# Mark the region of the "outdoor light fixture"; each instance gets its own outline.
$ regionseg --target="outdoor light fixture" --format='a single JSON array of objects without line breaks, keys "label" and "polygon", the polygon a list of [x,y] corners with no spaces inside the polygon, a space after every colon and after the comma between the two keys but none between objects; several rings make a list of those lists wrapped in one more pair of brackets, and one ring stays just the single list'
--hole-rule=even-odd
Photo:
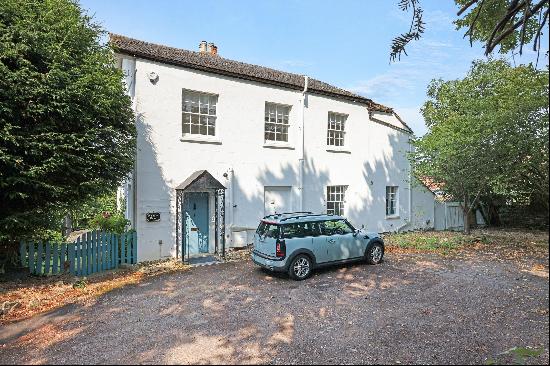
[{"label": "outdoor light fixture", "polygon": [[159,78],[158,74],[154,72],[150,72],[149,74],[148,72],[148,77],[151,82],[151,83],[155,84],[158,80]]}]

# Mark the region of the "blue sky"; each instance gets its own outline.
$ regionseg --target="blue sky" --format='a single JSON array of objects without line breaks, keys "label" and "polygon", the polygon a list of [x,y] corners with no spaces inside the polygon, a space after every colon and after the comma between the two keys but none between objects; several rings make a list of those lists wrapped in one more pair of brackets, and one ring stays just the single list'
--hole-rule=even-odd
[{"label": "blue sky", "polygon": [[[453,0],[422,0],[427,30],[422,39],[408,47],[408,55],[394,63],[389,63],[389,50],[392,38],[409,28],[410,15],[400,11],[397,6],[398,1],[378,0],[232,0],[170,0],[157,1],[135,0],[81,0],[81,5],[108,31],[148,41],[196,51],[201,40],[215,43],[222,57],[307,75],[355,92],[394,108],[419,136],[426,131],[419,109],[426,99],[426,87],[433,78],[453,79],[461,77],[468,71],[472,60],[484,57],[481,45],[470,46],[468,40],[462,37],[464,31],[455,31],[453,23],[457,9]],[[536,55],[526,46],[523,56],[515,55],[515,63],[527,63],[535,60]],[[542,52],[539,65],[545,65],[548,61]],[[543,44],[548,44],[547,34]]]}]

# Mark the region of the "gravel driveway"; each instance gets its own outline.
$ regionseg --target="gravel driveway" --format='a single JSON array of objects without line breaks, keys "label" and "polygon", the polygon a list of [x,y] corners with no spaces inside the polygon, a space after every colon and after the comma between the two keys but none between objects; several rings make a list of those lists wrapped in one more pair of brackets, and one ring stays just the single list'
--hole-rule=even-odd
[{"label": "gravel driveway", "polygon": [[[441,364],[484,363],[488,359],[515,346],[544,348],[543,354],[527,362],[548,364],[548,319],[549,293],[547,272],[526,272],[535,262],[519,266],[516,262],[477,257],[473,260],[447,259],[434,255],[388,255],[384,263],[377,266],[357,265],[327,269],[302,282],[295,282],[283,277],[269,275],[246,261],[196,268],[186,272],[154,278],[146,282],[114,291],[85,306],[75,305],[0,329],[0,363],[56,363],[60,364],[99,363],[272,363],[276,364],[343,363],[420,363]],[[548,269],[548,258],[538,261]]]}]

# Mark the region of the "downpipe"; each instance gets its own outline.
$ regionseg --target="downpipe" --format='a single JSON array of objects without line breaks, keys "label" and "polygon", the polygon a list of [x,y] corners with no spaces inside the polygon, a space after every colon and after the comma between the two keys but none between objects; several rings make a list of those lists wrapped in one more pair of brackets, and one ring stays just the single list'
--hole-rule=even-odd
[{"label": "downpipe", "polygon": [[[408,190],[408,219],[397,229],[397,233],[400,233],[403,229],[404,228],[410,225],[412,221],[412,168],[410,162],[409,163],[409,169]],[[412,147],[411,140],[409,137],[408,141],[409,147],[409,154],[412,153]]]},{"label": "downpipe", "polygon": [[304,76],[304,88],[302,92],[301,114],[300,131],[300,154],[298,162],[299,166],[298,183],[298,188],[300,197],[299,202],[299,211],[303,211],[304,201],[303,192],[305,169],[305,131],[304,133],[305,125],[305,114],[306,102],[308,87],[309,80],[308,76]]}]

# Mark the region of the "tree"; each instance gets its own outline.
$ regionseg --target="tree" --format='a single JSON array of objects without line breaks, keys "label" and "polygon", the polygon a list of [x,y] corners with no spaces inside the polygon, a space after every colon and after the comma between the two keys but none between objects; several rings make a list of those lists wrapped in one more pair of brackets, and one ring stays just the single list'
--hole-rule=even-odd
[{"label": "tree", "polygon": [[22,236],[27,236],[47,225],[51,213],[62,211],[113,190],[133,167],[136,134],[131,103],[122,82],[123,75],[117,68],[109,46],[101,42],[104,32],[81,9],[75,0],[3,0],[0,8],[0,242],[10,242]]},{"label": "tree", "polygon": [[425,136],[414,141],[415,152],[411,154],[411,161],[417,176],[428,177],[444,185],[444,190],[462,203],[465,221],[465,232],[469,232],[468,217],[477,205],[481,196],[488,194],[501,194],[512,200],[538,199],[544,201],[548,211],[548,153],[549,149],[548,104],[548,71],[537,70],[531,65],[514,68],[503,60],[476,61],[464,79],[448,81],[433,80],[428,89],[428,100],[421,109],[429,130]]},{"label": "tree", "polygon": [[[474,40],[485,43],[485,54],[489,55],[496,47],[500,46],[499,52],[505,53],[518,48],[521,55],[523,46],[532,42],[534,51],[540,51],[541,40],[544,28],[548,23],[549,4],[550,0],[454,0],[459,7],[458,18],[455,22],[457,29],[466,29],[465,36],[469,37],[471,45]],[[399,0],[399,6],[402,11],[412,10],[412,17],[410,29],[407,33],[401,34],[392,41],[390,57],[392,61],[399,59],[402,53],[406,54],[405,48],[411,41],[420,39],[425,29],[425,24],[422,17],[423,13],[420,0]]]}]

